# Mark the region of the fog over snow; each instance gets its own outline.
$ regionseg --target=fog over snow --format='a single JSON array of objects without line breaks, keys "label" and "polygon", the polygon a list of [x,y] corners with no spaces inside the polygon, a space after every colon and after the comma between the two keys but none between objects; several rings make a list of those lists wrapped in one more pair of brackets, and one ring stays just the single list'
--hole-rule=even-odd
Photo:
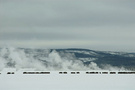
[{"label": "fog over snow", "polygon": [[[66,53],[62,52],[60,53],[55,50],[54,49],[51,53],[49,49],[45,49],[45,50],[39,52],[39,51],[32,49],[34,50],[27,50],[27,51],[23,49],[19,49],[11,47],[9,48],[4,48],[0,50],[0,71],[4,70],[6,68],[13,68],[17,70],[25,69],[28,70],[34,70],[39,71],[37,70],[50,71],[65,71],[63,70],[70,71],[79,71],[96,70],[104,70],[117,71],[122,70],[126,71],[127,70],[123,67],[120,67],[114,66],[107,64],[101,66],[103,66],[102,68],[98,66],[95,62],[91,61],[90,64],[86,65],[82,62],[84,58],[82,58],[82,60],[77,59],[75,55],[72,53]],[[92,60],[91,58],[90,60]],[[86,61],[88,61],[87,59]]]},{"label": "fog over snow", "polygon": [[134,43],[135,37],[135,1],[133,0],[0,0],[0,46],[2,47],[6,45],[9,46],[21,47],[44,48],[70,48],[74,47],[79,48],[85,48],[99,50],[123,51],[135,51],[135,41]]}]

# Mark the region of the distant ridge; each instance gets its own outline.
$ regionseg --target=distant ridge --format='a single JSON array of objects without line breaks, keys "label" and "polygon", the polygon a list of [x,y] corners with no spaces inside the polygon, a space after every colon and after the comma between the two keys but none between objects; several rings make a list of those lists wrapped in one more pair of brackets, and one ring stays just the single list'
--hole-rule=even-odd
[{"label": "distant ridge", "polygon": [[[53,51],[57,51],[55,52],[59,54],[58,59],[60,55],[61,60],[62,59],[66,59],[65,58],[70,61],[71,59],[75,64],[74,60],[77,60],[86,66],[90,65],[92,62],[96,64],[99,68],[104,69],[109,69],[106,67],[111,67],[109,66],[120,68],[124,68],[128,70],[135,70],[135,53],[120,52],[106,51],[99,51],[87,49],[77,48],[58,49],[39,49],[23,48],[14,48],[15,50],[13,50],[9,48],[5,48],[4,51],[5,54],[2,56],[0,56],[2,58],[6,60],[7,60],[7,66],[14,67],[15,67],[16,61],[13,60],[13,58],[17,59],[13,56],[14,57],[9,57],[12,55],[9,55],[15,52],[15,54],[24,52],[25,56],[26,54],[25,58],[28,58],[26,59],[31,60],[31,57],[36,60],[40,61],[40,63],[43,62],[46,66],[48,63],[47,58],[49,54],[53,52]],[[0,52],[2,52],[3,51],[1,47]],[[56,63],[56,66],[58,66],[58,63]],[[55,57],[52,58],[55,59]],[[55,63],[54,61],[53,65]],[[62,60],[61,63],[63,62]],[[19,56],[21,56],[20,54]],[[52,63],[51,61],[50,63]]]}]

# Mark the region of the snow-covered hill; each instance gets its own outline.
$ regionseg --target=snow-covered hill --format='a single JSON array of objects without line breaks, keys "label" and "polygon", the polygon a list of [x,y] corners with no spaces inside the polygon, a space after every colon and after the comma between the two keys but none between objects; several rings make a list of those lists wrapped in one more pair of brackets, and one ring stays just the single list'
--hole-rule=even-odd
[{"label": "snow-covered hill", "polygon": [[0,69],[6,68],[10,67],[18,69],[27,68],[33,68],[36,70],[99,70],[103,69],[108,70],[120,70],[122,69],[135,70],[135,53],[118,52],[102,51],[98,51],[86,49],[46,49],[39,49],[21,48],[1,48],[0,51]]}]

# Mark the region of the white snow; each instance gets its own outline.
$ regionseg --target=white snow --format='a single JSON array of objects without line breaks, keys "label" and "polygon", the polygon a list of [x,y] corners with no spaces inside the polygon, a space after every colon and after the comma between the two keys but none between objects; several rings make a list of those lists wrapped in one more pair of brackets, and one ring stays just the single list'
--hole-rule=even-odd
[{"label": "white snow", "polygon": [[86,71],[80,71],[80,74],[73,74],[69,73],[72,71],[68,71],[67,74],[59,74],[59,72],[57,71],[51,71],[50,74],[23,74],[23,71],[16,71],[15,74],[7,74],[7,71],[2,71],[0,75],[0,90],[135,90],[135,74],[121,74],[123,75],[117,74],[86,74]]}]

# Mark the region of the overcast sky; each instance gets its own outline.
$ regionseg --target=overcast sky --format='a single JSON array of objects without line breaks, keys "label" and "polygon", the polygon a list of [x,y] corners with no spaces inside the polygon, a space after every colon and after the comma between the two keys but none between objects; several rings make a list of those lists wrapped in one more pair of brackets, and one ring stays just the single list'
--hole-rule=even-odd
[{"label": "overcast sky", "polygon": [[126,51],[135,51],[135,0],[0,0],[0,46],[2,47],[6,45],[11,46],[24,47],[53,48],[85,48],[97,50]]}]

